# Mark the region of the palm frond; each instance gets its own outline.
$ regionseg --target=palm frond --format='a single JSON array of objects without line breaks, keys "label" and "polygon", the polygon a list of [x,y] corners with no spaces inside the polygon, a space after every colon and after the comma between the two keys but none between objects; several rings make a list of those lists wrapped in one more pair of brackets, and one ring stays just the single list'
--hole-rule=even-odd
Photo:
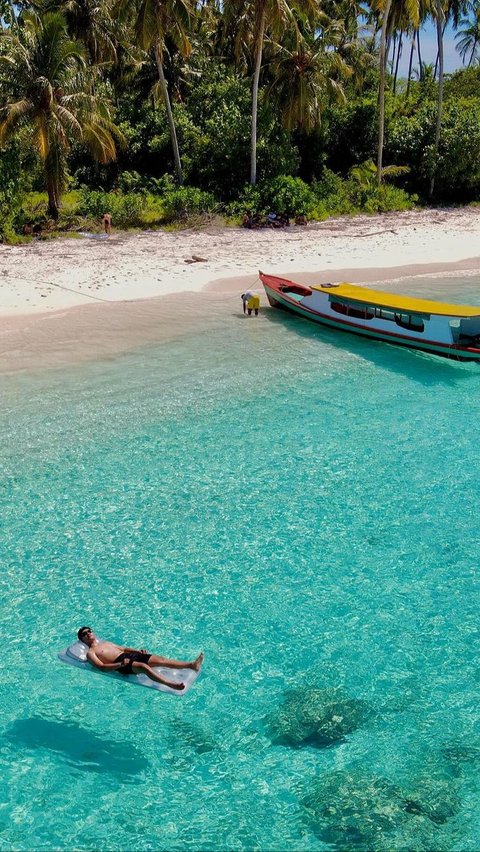
[{"label": "palm frond", "polygon": [[14,103],[7,104],[0,112],[0,116],[4,116],[0,120],[0,141],[4,142],[16,130],[17,126],[25,120],[33,111],[33,105],[31,101],[25,98]]},{"label": "palm frond", "polygon": [[134,29],[137,43],[144,49],[149,49],[158,38],[160,34],[160,23],[157,13],[157,5],[155,0],[141,0],[137,11]]},{"label": "palm frond", "polygon": [[50,148],[50,143],[48,123],[45,118],[46,117],[41,115],[36,117],[33,132],[33,139],[40,158],[44,161],[47,159]]},{"label": "palm frond", "polygon": [[97,123],[93,122],[84,126],[83,131],[83,137],[85,141],[94,154],[95,158],[102,164],[106,164],[112,161],[116,158],[116,150],[115,141],[111,133],[105,128]]}]

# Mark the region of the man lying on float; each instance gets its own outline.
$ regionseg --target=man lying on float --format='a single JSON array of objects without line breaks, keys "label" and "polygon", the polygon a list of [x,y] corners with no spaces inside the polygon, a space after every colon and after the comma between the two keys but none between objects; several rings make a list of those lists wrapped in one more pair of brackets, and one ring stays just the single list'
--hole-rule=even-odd
[{"label": "man lying on float", "polygon": [[102,671],[116,671],[123,675],[138,674],[144,674],[152,680],[176,690],[181,691],[185,688],[185,684],[167,680],[154,671],[152,666],[160,666],[175,669],[191,669],[196,672],[200,670],[204,657],[203,652],[192,662],[169,659],[159,655],[150,653],[144,649],[140,650],[98,639],[90,627],[81,627],[77,634],[79,640],[88,646],[87,659],[93,666]]}]

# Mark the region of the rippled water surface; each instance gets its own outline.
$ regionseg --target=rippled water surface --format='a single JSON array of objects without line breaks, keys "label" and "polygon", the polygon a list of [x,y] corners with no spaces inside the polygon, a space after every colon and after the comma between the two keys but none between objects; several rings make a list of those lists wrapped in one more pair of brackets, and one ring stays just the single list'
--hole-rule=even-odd
[{"label": "rippled water surface", "polygon": [[[462,365],[318,328],[266,309],[256,320],[231,315],[220,333],[199,334],[113,361],[64,372],[2,379],[0,540],[3,646],[0,760],[0,849],[157,850],[478,850],[480,843],[478,824],[478,622],[480,365]],[[81,624],[91,624],[100,635],[172,655],[207,654],[203,674],[187,696],[166,696],[64,666],[55,659]],[[469,278],[455,293],[478,301],[480,280]]]}]

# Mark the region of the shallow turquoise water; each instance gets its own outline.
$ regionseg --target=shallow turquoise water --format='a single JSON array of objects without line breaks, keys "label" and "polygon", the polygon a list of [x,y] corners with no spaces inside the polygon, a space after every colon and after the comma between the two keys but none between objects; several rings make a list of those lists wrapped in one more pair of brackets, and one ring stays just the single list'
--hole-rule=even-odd
[{"label": "shallow turquoise water", "polygon": [[[480,760],[478,721],[478,615],[480,366],[457,364],[324,330],[270,310],[254,320],[230,316],[221,332],[194,336],[109,362],[66,372],[2,379],[0,541],[3,636],[9,662],[1,668],[0,849],[263,850],[385,849],[476,850],[480,845],[477,774]],[[104,636],[177,656],[207,653],[203,676],[184,698],[165,696],[62,666],[55,657],[84,622]],[[272,743],[271,719],[283,702],[286,689],[340,687],[347,697],[368,702],[370,715],[341,740],[325,748]],[[330,793],[325,813],[308,814],[304,801],[325,779],[336,790],[346,772],[355,793],[351,816],[344,796]],[[375,798],[376,778],[402,789],[400,814],[395,793],[380,820]],[[409,792],[421,788],[430,804],[419,811]],[[464,281],[465,300],[479,290],[479,280]]]}]

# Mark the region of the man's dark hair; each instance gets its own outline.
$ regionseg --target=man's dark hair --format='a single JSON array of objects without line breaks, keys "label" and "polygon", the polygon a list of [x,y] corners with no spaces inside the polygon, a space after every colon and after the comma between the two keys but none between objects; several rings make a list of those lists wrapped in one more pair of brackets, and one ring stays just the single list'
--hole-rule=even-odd
[{"label": "man's dark hair", "polygon": [[86,632],[91,631],[91,628],[86,626],[82,626],[79,630],[78,629],[77,636],[80,641],[83,641],[83,634]]}]

